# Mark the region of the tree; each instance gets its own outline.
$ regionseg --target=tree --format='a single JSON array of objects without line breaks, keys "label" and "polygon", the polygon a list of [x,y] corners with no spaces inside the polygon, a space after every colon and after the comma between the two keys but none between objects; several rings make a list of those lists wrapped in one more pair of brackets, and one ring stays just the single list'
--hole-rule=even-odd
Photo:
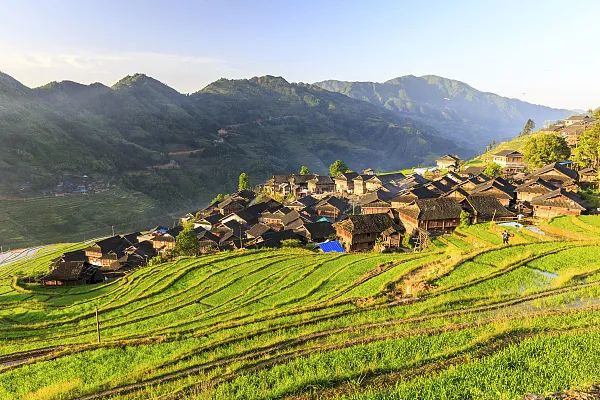
[{"label": "tree", "polygon": [[238,186],[238,191],[248,190],[249,188],[249,180],[248,175],[244,172],[243,172],[239,175]]},{"label": "tree", "polygon": [[579,138],[577,146],[574,151],[574,161],[582,168],[590,167],[597,168],[600,166],[600,122],[599,124],[595,124],[591,127],[585,130]]},{"label": "tree", "polygon": [[525,124],[519,136],[525,136],[531,134],[533,130],[535,127],[535,123],[532,119],[528,119]]},{"label": "tree", "polygon": [[570,155],[570,150],[566,141],[563,137],[557,135],[552,133],[531,136],[525,145],[524,154],[527,161],[532,167],[540,167],[545,165],[551,163],[568,159]]},{"label": "tree", "polygon": [[218,194],[217,194],[215,198],[212,200],[211,204],[219,203],[225,200],[225,195],[220,193]]},{"label": "tree", "polygon": [[502,174],[502,167],[498,164],[494,162],[489,162],[486,166],[483,172],[483,173],[489,177],[494,178],[500,177]]},{"label": "tree", "polygon": [[183,228],[181,232],[177,235],[176,239],[175,250],[175,254],[182,256],[195,256],[199,253],[200,249],[200,244],[198,239],[194,231],[193,224],[191,223],[186,223]]},{"label": "tree", "polygon": [[342,173],[348,172],[350,170],[349,169],[345,163],[341,160],[336,160],[329,166],[330,176],[335,177],[336,177]]},{"label": "tree", "polygon": [[408,231],[403,235],[402,242],[402,247],[407,248],[411,248],[413,247],[412,242],[412,235]]},{"label": "tree", "polygon": [[460,226],[463,227],[469,226],[471,221],[470,220],[470,215],[467,211],[463,210],[462,210],[460,214]]},{"label": "tree", "polygon": [[302,245],[301,241],[297,239],[286,239],[281,241],[281,247],[284,248],[300,248]]},{"label": "tree", "polygon": [[301,176],[302,175],[306,175],[310,174],[310,171],[308,167],[304,165],[302,165],[299,172]]}]

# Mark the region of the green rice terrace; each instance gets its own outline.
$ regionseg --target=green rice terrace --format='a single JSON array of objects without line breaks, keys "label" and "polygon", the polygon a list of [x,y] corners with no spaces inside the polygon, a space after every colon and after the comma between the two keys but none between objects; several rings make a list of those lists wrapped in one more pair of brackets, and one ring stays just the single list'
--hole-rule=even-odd
[{"label": "green rice terrace", "polygon": [[[600,216],[558,218],[540,226],[541,231],[511,228],[511,245],[502,247],[500,235],[504,227],[488,224],[471,226],[434,240],[426,251],[418,253],[322,254],[300,249],[241,251],[227,252],[139,268],[122,279],[102,284],[67,287],[46,287],[23,283],[17,277],[47,270],[51,258],[82,243],[47,246],[32,255],[0,267],[0,399],[393,399],[523,399],[530,393],[542,395],[568,390],[585,390],[600,382]],[[95,309],[99,310],[100,342],[97,337]]]}]

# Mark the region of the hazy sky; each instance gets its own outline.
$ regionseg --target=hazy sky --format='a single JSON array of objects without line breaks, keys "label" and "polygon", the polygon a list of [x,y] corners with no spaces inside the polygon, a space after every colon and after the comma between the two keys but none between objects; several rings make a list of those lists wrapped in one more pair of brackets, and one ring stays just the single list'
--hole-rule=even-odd
[{"label": "hazy sky", "polygon": [[85,83],[100,82],[110,85],[126,75],[138,72],[146,73],[183,92],[192,92],[221,77],[242,78],[268,74],[282,76],[291,81],[313,82],[326,79],[384,81],[398,76],[434,74],[464,81],[478,89],[552,106],[584,109],[600,106],[600,85],[597,80],[600,63],[597,40],[600,36],[600,0],[559,1],[545,0],[410,1],[342,0],[338,1],[282,0],[259,1],[107,0],[0,0],[0,69],[29,86],[37,86],[55,80],[73,80]]}]

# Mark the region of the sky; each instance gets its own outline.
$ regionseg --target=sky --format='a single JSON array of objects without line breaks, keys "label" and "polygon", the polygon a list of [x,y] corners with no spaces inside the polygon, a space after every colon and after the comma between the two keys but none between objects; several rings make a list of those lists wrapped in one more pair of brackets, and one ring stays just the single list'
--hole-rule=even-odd
[{"label": "sky", "polygon": [[382,82],[399,76],[433,74],[463,81],[478,89],[549,106],[583,110],[600,106],[600,86],[594,79],[600,67],[600,52],[596,51],[600,30],[600,1],[592,0],[472,0],[438,1],[314,0],[194,0],[0,0],[0,70],[33,88],[52,81],[71,80],[83,83],[101,82],[110,86],[123,77],[138,72],[147,74],[184,93],[194,92],[220,78],[240,79],[269,74],[283,77],[292,82],[313,82],[329,79]]}]

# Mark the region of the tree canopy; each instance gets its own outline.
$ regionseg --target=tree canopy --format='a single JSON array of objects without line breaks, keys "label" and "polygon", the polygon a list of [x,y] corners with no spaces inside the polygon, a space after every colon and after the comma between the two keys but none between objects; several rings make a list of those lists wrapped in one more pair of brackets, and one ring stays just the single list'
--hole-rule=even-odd
[{"label": "tree canopy", "polygon": [[498,164],[494,162],[489,162],[486,166],[483,172],[486,175],[492,178],[500,177],[502,174],[502,167]]},{"label": "tree canopy", "polygon": [[535,127],[535,123],[532,119],[528,119],[525,124],[520,134],[520,136],[525,136],[531,134]]},{"label": "tree canopy", "polygon": [[581,167],[591,167],[596,168],[600,166],[600,122],[587,129],[583,133],[579,138],[577,147],[574,151],[574,161]]},{"label": "tree canopy", "polygon": [[186,223],[184,226],[182,231],[177,235],[176,239],[175,250],[175,254],[182,256],[194,256],[198,254],[200,250],[200,244],[198,239],[194,231],[193,224],[191,223]]},{"label": "tree canopy", "polygon": [[304,165],[303,164],[300,168],[300,172],[299,170],[300,175],[306,175],[310,174],[310,171],[308,167]]},{"label": "tree canopy", "polygon": [[348,166],[341,160],[336,160],[331,164],[329,168],[330,176],[335,177],[341,174],[342,173],[348,172],[349,170]]},{"label": "tree canopy", "polygon": [[555,134],[549,133],[530,137],[525,145],[524,154],[527,161],[532,167],[540,167],[547,164],[568,159],[570,155],[570,149],[565,139]]},{"label": "tree canopy", "polygon": [[243,172],[239,175],[238,186],[238,190],[240,191],[249,189],[249,179],[248,175],[244,172]]}]

